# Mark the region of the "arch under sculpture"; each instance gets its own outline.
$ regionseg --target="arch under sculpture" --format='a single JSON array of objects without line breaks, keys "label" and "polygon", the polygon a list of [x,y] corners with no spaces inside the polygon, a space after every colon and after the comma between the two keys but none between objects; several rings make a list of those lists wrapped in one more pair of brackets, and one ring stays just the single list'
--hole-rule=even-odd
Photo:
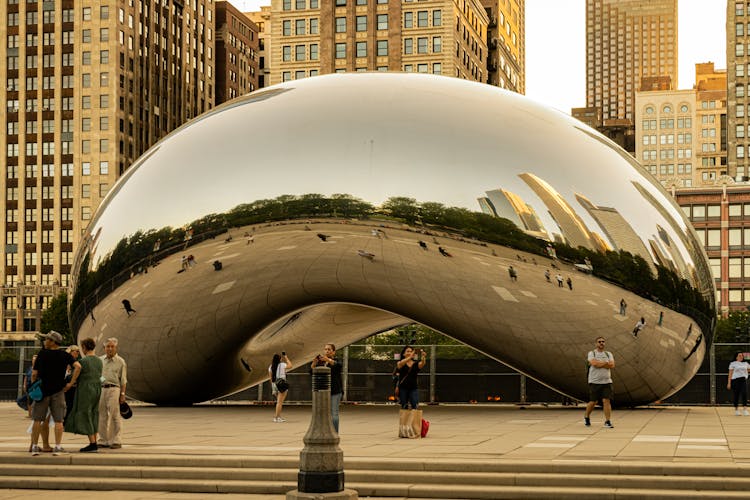
[{"label": "arch under sculpture", "polygon": [[[599,134],[566,115],[504,90],[458,79],[426,75],[369,73],[325,76],[285,83],[249,94],[202,115],[166,137],[141,157],[112,189],[89,226],[74,263],[70,317],[78,337],[119,337],[122,352],[129,362],[129,393],[144,401],[171,404],[205,401],[262,382],[272,354],[285,349],[293,359],[309,359],[325,341],[345,345],[391,327],[417,322],[455,338],[572,397],[587,399],[584,359],[596,336],[604,335],[616,357],[615,400],[621,404],[647,403],[673,394],[695,374],[710,343],[714,289],[703,248],[676,203],[630,156]],[[648,323],[637,339],[630,333],[641,315]],[[121,301],[129,300],[136,313],[126,314]],[[557,286],[557,273],[574,286]],[[619,312],[621,298],[628,304],[625,316]]]}]

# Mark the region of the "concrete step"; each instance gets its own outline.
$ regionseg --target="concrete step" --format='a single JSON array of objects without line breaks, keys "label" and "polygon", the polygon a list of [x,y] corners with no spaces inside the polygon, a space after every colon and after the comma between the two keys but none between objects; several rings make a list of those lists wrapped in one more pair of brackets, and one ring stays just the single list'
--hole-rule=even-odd
[{"label": "concrete step", "polygon": [[[408,483],[415,485],[469,485],[577,487],[590,480],[591,474],[504,472],[440,472],[392,470],[370,470],[348,469],[346,473],[346,482],[382,484]],[[259,467],[255,468],[146,466],[112,466],[68,465],[63,469],[72,477],[106,478],[160,480],[168,481],[189,480],[209,482],[280,482],[297,483],[297,468],[275,468]],[[613,488],[642,488],[682,490],[750,491],[750,477],[724,477],[632,475],[607,475],[607,486]],[[0,464],[0,486],[4,477],[17,477],[32,476],[36,479],[59,476],[61,468],[57,465],[36,463],[32,464]]]},{"label": "concrete step", "polygon": [[[684,500],[687,496],[692,499],[748,499],[748,492],[708,490],[704,491],[668,490],[658,490],[647,488],[617,488],[594,484],[576,487],[467,485],[459,488],[449,485],[383,484],[347,482],[347,488],[357,491],[360,497],[401,498],[494,500],[506,499],[573,500],[603,499],[607,500],[676,499]],[[4,483],[1,488],[45,490],[140,491],[166,491],[178,493],[281,495],[296,488],[296,482],[264,482],[242,481],[213,483],[197,480],[177,480],[173,481],[144,479],[132,480],[110,479],[106,482],[90,481],[66,477],[37,479],[26,477]]]},{"label": "concrete step", "polygon": [[[351,458],[345,460],[346,486],[357,491],[361,497],[472,499],[538,498],[583,500],[591,498],[619,499],[644,498],[750,498],[750,466],[730,464],[587,462],[510,461],[424,460]],[[0,489],[160,491],[213,494],[220,493],[282,495],[297,487],[298,460],[294,457],[141,455],[118,453],[47,455],[33,457],[27,454],[0,454]]]}]

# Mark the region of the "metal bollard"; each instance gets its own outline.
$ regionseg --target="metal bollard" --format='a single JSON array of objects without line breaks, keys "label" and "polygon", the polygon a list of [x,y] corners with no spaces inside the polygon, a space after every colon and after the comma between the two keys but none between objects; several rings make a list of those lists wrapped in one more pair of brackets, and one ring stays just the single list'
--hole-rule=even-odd
[{"label": "metal bollard", "polygon": [[287,500],[317,498],[358,499],[357,491],[345,490],[344,485],[343,452],[339,446],[339,438],[333,426],[331,415],[331,408],[330,387],[331,383],[330,368],[326,367],[317,367],[313,369],[312,382],[312,416],[311,423],[303,439],[305,445],[300,454],[300,469],[298,475],[298,489],[287,493]]}]

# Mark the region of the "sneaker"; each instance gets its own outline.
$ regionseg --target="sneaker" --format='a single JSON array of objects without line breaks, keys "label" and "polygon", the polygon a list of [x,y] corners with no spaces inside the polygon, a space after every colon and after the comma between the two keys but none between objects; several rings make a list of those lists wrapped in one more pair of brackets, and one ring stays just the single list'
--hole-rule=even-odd
[{"label": "sneaker", "polygon": [[275,423],[278,422],[278,418],[277,417],[273,417],[272,421]]},{"label": "sneaker", "polygon": [[109,446],[110,449],[121,449],[122,447],[122,445],[117,443],[114,443]]},{"label": "sneaker", "polygon": [[65,453],[65,449],[60,446],[55,446],[52,453],[55,456]]},{"label": "sneaker", "polygon": [[735,416],[740,416],[740,412],[739,410],[735,410]]},{"label": "sneaker", "polygon": [[97,452],[98,451],[98,447],[96,443],[91,443],[85,447],[80,449],[79,451],[83,453],[93,452]]},{"label": "sneaker", "polygon": [[604,423],[604,427],[607,428],[614,428],[614,427],[609,420]]},{"label": "sneaker", "polygon": [[30,449],[32,456],[37,456],[41,454],[41,450],[39,446],[37,445],[32,445],[31,450]]},{"label": "sneaker", "polygon": [[109,444],[104,443],[102,442],[98,442],[97,445],[98,448],[108,448],[110,447]]},{"label": "sneaker", "polygon": [[746,407],[743,411],[743,415],[746,416],[750,416],[750,413]]},{"label": "sneaker", "polygon": [[584,417],[584,425],[588,427],[591,425],[590,418],[588,417]]},{"label": "sneaker", "polygon": [[277,417],[276,422],[280,423],[285,422],[286,422],[286,419],[285,419],[281,417]]}]

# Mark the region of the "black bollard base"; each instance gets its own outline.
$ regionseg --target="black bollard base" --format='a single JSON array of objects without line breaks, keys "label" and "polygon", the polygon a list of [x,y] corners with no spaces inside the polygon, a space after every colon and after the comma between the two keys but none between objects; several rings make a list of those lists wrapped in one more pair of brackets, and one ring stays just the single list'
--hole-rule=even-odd
[{"label": "black bollard base", "polygon": [[338,471],[314,472],[308,471],[299,471],[298,476],[298,489],[300,492],[319,493],[338,492],[344,490],[344,471]]},{"label": "black bollard base", "polygon": [[355,490],[345,489],[343,491],[328,493],[308,493],[295,490],[291,491],[286,494],[286,500],[358,500],[358,494]]}]

